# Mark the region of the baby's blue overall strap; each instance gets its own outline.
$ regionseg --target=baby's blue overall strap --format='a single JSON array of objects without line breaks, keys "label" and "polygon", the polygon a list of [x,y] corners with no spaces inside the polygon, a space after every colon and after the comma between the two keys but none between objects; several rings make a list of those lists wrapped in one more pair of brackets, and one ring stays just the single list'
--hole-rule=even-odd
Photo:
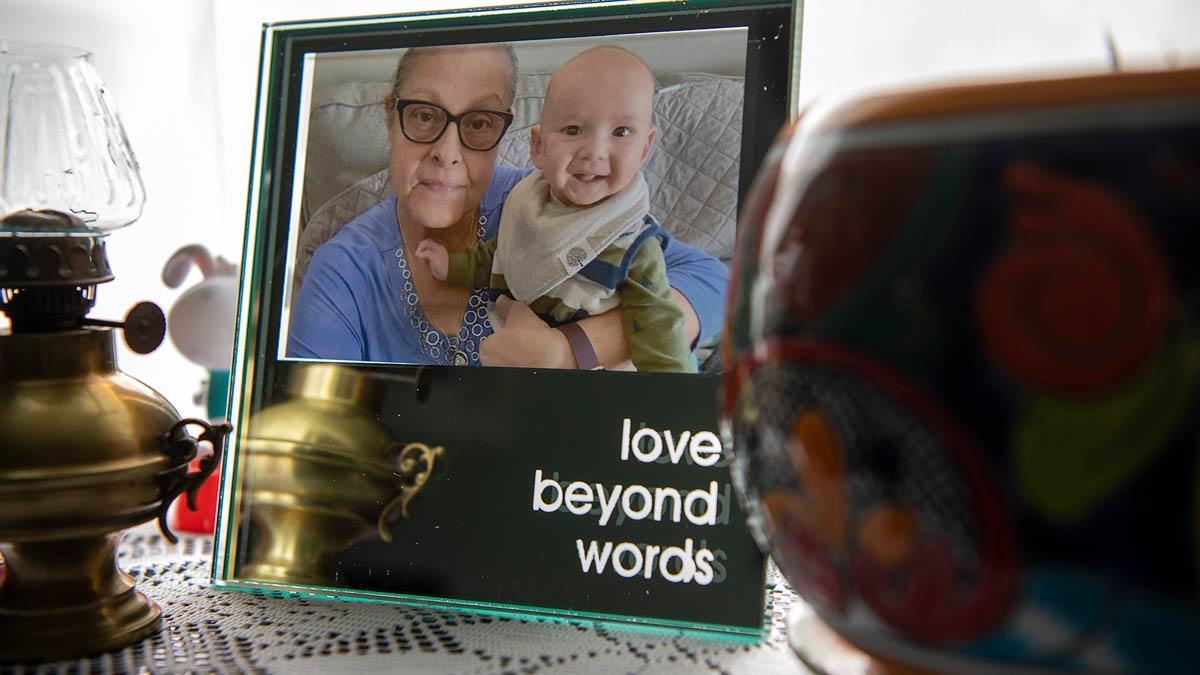
[{"label": "baby's blue overall strap", "polygon": [[628,247],[619,266],[597,258],[591,261],[577,273],[584,278],[610,289],[615,289],[627,278],[630,266],[637,253],[650,237],[659,237],[661,247],[665,250],[670,238],[669,234],[651,215],[647,214],[644,219],[645,227]]},{"label": "baby's blue overall strap", "polygon": [[[671,238],[670,234],[648,213],[644,219],[644,228],[635,238],[626,250],[619,265],[595,258],[575,274],[610,289],[615,290],[628,276],[629,269],[638,251],[652,237],[658,237],[664,252]],[[552,327],[580,320],[590,315],[584,310],[579,310],[573,316],[561,321],[557,321],[547,316],[541,316]],[[511,291],[507,289],[488,288],[486,291],[489,302],[493,303],[501,296],[513,297]]]}]

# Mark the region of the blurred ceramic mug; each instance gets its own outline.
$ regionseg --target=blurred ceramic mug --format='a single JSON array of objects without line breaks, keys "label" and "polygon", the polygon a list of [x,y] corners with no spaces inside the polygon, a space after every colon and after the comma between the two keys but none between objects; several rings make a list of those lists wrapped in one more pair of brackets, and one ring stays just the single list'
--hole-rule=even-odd
[{"label": "blurred ceramic mug", "polygon": [[764,164],[743,210],[726,329],[722,411],[735,451],[734,480],[759,541],[819,617],[848,642],[888,661],[937,672],[1191,672],[1200,662],[1200,183],[1200,71],[1190,70],[973,85],[865,98],[802,119],[782,136]]}]

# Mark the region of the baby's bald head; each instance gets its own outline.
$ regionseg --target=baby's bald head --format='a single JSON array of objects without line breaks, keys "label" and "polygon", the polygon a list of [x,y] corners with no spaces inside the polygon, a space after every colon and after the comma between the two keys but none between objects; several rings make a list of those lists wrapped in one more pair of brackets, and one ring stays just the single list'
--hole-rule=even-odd
[{"label": "baby's bald head", "polygon": [[604,45],[588,49],[572,57],[556,70],[548,86],[543,107],[543,116],[561,101],[556,100],[556,89],[560,90],[599,85],[604,82],[609,82],[618,87],[630,98],[645,104],[644,109],[648,120],[652,113],[653,95],[655,87],[655,79],[650,69],[643,59],[635,53],[622,47],[611,45]]}]

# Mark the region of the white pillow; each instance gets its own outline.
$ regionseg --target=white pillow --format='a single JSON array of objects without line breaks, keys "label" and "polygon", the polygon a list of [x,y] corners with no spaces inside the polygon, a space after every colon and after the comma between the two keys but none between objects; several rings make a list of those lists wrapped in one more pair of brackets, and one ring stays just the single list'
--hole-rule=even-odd
[{"label": "white pillow", "polygon": [[390,89],[389,82],[345,82],[324,89],[313,102],[310,115],[302,207],[305,220],[329,200],[361,179],[388,167],[386,117],[383,102]]}]

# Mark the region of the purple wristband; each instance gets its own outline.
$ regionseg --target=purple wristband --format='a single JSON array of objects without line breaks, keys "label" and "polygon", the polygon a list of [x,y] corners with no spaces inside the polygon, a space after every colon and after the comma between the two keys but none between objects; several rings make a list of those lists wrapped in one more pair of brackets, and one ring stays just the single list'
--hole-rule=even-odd
[{"label": "purple wristband", "polygon": [[579,370],[604,370],[599,361],[590,341],[587,336],[585,331],[576,324],[572,323],[556,327],[566,337],[574,355]]}]

